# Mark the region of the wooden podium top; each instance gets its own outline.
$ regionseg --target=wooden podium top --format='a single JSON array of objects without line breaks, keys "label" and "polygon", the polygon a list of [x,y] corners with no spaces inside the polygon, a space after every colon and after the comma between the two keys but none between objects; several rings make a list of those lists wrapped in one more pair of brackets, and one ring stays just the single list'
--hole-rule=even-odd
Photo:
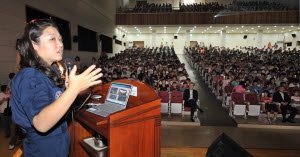
[{"label": "wooden podium top", "polygon": [[[153,88],[146,84],[141,82],[123,79],[123,80],[112,81],[121,83],[130,84],[137,88],[137,96],[130,96],[125,110],[124,110],[111,114],[107,117],[102,117],[98,115],[83,110],[76,114],[75,117],[79,122],[83,123],[89,127],[93,130],[107,138],[109,138],[109,128],[118,127],[118,126],[127,124],[134,121],[135,117],[139,117],[140,120],[142,118],[138,115],[142,115],[142,117],[146,117],[150,115],[150,111],[155,109],[160,108],[160,99],[153,89]],[[98,86],[92,89],[92,95],[102,95],[101,103],[103,103],[106,98],[109,89],[112,82],[99,87]],[[153,114],[152,117],[153,119]]]}]

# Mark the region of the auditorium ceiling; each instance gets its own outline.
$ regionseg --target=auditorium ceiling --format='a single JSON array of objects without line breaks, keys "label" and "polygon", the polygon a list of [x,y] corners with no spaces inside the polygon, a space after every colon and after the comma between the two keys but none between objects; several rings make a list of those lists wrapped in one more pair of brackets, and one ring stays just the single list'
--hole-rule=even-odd
[{"label": "auditorium ceiling", "polygon": [[116,27],[125,33],[134,34],[153,33],[152,32],[152,31],[156,31],[156,33],[178,34],[185,33],[188,29],[193,35],[193,33],[204,34],[208,34],[221,33],[219,32],[226,29],[226,33],[245,34],[255,34],[260,30],[262,30],[264,34],[265,33],[271,33],[275,34],[282,33],[286,33],[296,31],[300,31],[300,25],[203,25],[199,26],[118,26]]}]

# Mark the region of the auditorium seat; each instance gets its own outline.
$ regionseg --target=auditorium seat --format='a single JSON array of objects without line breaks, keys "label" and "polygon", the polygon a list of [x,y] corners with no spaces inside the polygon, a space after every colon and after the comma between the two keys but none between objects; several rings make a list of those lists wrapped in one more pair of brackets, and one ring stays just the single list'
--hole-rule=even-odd
[{"label": "auditorium seat", "polygon": [[258,95],[254,93],[249,93],[245,94],[245,102],[247,103],[248,107],[247,106],[248,110],[248,116],[259,116],[260,114],[261,104],[260,106]]},{"label": "auditorium seat", "polygon": [[244,116],[246,120],[246,105],[244,97],[244,94],[240,93],[233,93],[232,92],[231,97],[232,102],[230,106],[231,106],[229,111],[230,116]]},{"label": "auditorium seat", "polygon": [[169,92],[165,91],[160,91],[159,90],[158,95],[162,100],[161,101],[161,113],[166,113],[170,115],[170,97]]},{"label": "auditorium seat", "polygon": [[233,90],[233,88],[235,87],[231,86],[228,85],[224,87],[224,90],[222,95],[223,99],[222,107],[223,105],[223,107],[229,105],[230,104],[229,100],[231,99],[231,94]]},{"label": "auditorium seat", "polygon": [[182,114],[183,108],[183,99],[182,92],[177,91],[173,91],[172,93],[171,91],[171,98],[170,102],[171,110],[171,115],[172,113],[175,114],[173,113],[178,114]]}]

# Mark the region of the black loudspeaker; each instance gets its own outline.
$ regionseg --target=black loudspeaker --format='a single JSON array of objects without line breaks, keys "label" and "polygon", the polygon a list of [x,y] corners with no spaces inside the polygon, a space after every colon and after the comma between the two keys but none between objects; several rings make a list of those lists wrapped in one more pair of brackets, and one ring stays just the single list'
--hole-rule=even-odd
[{"label": "black loudspeaker", "polygon": [[175,36],[174,35],[174,39],[177,39],[179,37]]},{"label": "black loudspeaker", "polygon": [[243,35],[245,36],[242,38],[247,39],[247,35]]},{"label": "black loudspeaker", "polygon": [[116,39],[118,37],[115,35],[114,34],[113,39]]},{"label": "black loudspeaker", "polygon": [[122,37],[124,38],[125,37],[125,33]]},{"label": "black loudspeaker", "polygon": [[206,157],[254,157],[235,142],[228,136],[226,134],[222,133],[211,145],[208,149],[206,155]]},{"label": "black loudspeaker", "polygon": [[76,42],[74,43],[78,42],[78,36],[73,36],[73,42]]},{"label": "black loudspeaker", "polygon": [[295,39],[296,35],[297,34],[291,34],[293,38],[294,37]]}]

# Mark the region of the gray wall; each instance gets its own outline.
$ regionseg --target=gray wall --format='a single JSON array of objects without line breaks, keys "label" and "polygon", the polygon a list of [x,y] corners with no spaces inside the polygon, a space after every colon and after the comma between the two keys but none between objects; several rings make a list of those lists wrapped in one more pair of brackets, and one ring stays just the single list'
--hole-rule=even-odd
[{"label": "gray wall", "polygon": [[[1,0],[0,11],[0,51],[0,84],[6,84],[9,72],[16,72],[16,62],[17,52],[15,48],[16,40],[22,33],[26,23],[25,6],[27,5],[54,16],[61,18],[70,22],[71,28],[71,36],[77,35],[77,24],[95,31],[101,34],[105,34],[111,37],[116,34],[115,17],[115,13],[116,7],[120,5],[118,0],[47,0]],[[72,50],[64,50],[64,58],[68,57],[73,58],[77,55],[81,57],[82,62],[90,64],[92,57],[100,57],[101,49],[99,42],[98,53],[88,52],[78,52],[78,44],[72,42]],[[124,48],[124,46],[114,45],[114,53],[117,53]],[[122,38],[118,39],[122,41]]]}]

